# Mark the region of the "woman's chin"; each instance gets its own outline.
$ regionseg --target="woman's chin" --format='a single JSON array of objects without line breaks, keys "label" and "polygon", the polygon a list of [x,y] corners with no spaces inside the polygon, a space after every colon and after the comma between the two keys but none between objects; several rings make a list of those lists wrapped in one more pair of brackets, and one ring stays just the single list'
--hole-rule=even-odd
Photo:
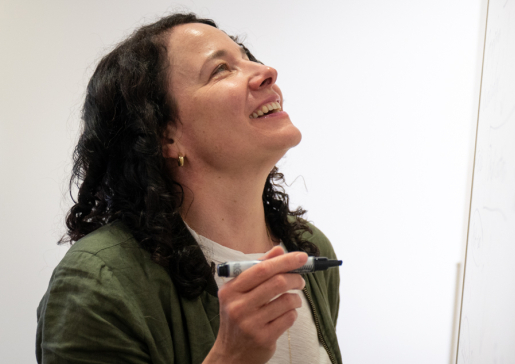
[{"label": "woman's chin", "polygon": [[297,131],[296,136],[295,143],[292,147],[296,146],[300,143],[302,139],[302,135],[300,131],[297,127],[294,126],[294,127]]},{"label": "woman's chin", "polygon": [[270,146],[270,150],[277,150],[276,156],[275,156],[277,160],[273,163],[277,163],[291,148],[293,148],[299,144],[302,138],[300,131],[295,127],[293,127],[288,134],[283,134],[282,140],[276,145]]},{"label": "woman's chin", "polygon": [[301,142],[302,136],[302,135],[299,129],[292,124],[291,125],[290,127],[289,127],[285,136],[285,141],[288,149],[292,148],[296,146]]}]

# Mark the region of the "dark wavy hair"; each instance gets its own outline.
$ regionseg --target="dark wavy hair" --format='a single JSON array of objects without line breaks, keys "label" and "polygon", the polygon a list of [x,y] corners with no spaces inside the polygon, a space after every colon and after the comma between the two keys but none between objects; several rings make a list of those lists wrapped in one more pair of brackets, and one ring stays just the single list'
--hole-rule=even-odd
[{"label": "dark wavy hair", "polygon": [[[190,23],[201,23],[217,27],[213,20],[197,18],[195,14],[172,14],[154,23],[140,28],[101,59],[88,85],[82,113],[83,129],[74,153],[74,162],[69,191],[74,203],[66,218],[67,234],[58,243],[72,243],[104,225],[117,220],[126,225],[142,248],[150,252],[153,261],[167,269],[179,293],[185,297],[194,298],[205,289],[213,272],[198,245],[185,242],[184,236],[192,237],[187,230],[179,212],[183,201],[183,190],[181,185],[173,179],[162,152],[161,141],[168,123],[178,123],[177,107],[169,90],[167,79],[169,64],[166,46],[171,29],[178,25]],[[265,184],[262,197],[268,227],[274,236],[281,239],[289,251],[302,250],[311,255],[318,255],[318,247],[303,238],[303,232],[312,232],[302,216],[306,211],[300,208],[290,212],[288,196],[281,185],[285,178],[274,166]],[[77,200],[73,198],[72,190],[74,185],[78,187]],[[258,62],[252,54],[244,47],[250,60]],[[243,46],[236,38],[232,37],[234,41]]]}]

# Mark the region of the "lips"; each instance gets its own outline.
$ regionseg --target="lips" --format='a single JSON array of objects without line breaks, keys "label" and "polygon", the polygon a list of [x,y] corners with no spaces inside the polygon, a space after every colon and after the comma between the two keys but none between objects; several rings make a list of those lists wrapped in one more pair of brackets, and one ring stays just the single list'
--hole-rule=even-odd
[{"label": "lips", "polygon": [[249,117],[251,119],[259,118],[266,115],[276,112],[281,111],[282,108],[278,102],[273,101],[265,104],[261,106],[252,113]]}]

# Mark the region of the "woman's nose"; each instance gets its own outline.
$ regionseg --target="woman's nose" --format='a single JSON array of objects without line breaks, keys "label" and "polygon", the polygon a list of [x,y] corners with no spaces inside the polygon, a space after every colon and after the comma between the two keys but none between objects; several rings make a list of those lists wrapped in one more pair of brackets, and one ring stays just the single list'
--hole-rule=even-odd
[{"label": "woman's nose", "polygon": [[260,66],[256,70],[251,79],[249,83],[250,88],[257,90],[267,87],[269,87],[275,83],[277,79],[277,70],[271,67],[258,64]]}]

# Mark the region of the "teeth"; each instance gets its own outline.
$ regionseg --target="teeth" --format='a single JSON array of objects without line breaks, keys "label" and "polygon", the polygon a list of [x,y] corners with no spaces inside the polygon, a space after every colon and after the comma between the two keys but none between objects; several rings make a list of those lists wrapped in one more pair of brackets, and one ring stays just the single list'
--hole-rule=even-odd
[{"label": "teeth", "polygon": [[275,110],[281,110],[281,105],[277,102],[271,102],[270,104],[264,105],[259,109],[250,115],[249,118],[257,118]]}]

